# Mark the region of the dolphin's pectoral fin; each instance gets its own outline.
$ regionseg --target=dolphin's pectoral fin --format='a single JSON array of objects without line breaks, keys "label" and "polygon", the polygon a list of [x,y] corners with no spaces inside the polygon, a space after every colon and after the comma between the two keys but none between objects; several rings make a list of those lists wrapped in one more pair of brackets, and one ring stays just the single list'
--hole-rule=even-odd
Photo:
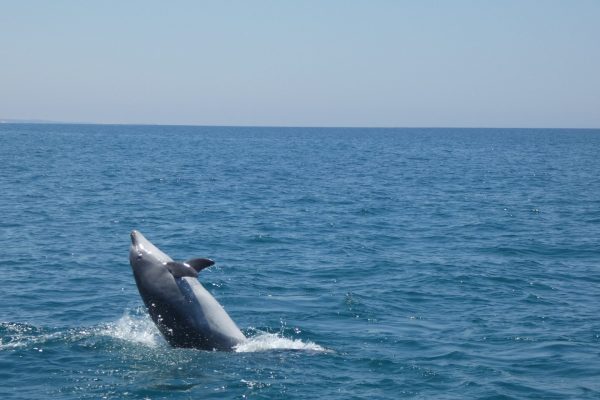
[{"label": "dolphin's pectoral fin", "polygon": [[167,262],[166,265],[167,268],[175,278],[190,277],[198,278],[198,274],[195,269],[191,268],[190,266],[183,263],[175,262]]},{"label": "dolphin's pectoral fin", "polygon": [[200,272],[202,270],[215,264],[213,260],[205,258],[196,258],[185,261],[185,265],[186,264],[192,267],[196,272]]}]

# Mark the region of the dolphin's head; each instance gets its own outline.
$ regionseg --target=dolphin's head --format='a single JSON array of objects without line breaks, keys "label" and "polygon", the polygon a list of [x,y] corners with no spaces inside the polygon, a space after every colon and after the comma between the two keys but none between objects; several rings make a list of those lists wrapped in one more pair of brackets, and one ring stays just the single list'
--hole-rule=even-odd
[{"label": "dolphin's head", "polygon": [[131,237],[131,244],[129,254],[130,264],[137,279],[141,275],[146,275],[154,269],[165,269],[164,265],[172,259],[156,247],[137,230],[133,230],[130,235]]}]

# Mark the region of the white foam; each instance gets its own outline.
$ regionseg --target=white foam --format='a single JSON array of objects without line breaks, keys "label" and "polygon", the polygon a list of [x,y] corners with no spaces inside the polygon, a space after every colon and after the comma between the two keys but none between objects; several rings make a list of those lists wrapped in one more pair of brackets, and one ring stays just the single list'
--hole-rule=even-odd
[{"label": "white foam", "polygon": [[[37,349],[53,340],[60,339],[70,342],[75,342],[84,339],[102,336],[154,348],[161,346],[166,346],[166,342],[146,312],[140,309],[125,312],[117,321],[94,327],[74,329],[56,332],[39,332],[33,327],[16,324],[2,324],[7,331],[5,337],[0,339],[0,351],[34,347],[32,349]],[[239,353],[260,352],[276,350],[293,350],[315,352],[327,352],[331,351],[313,342],[283,337],[281,333],[270,333],[252,329],[256,333],[242,343],[234,347],[234,351]]]},{"label": "white foam", "polygon": [[0,351],[5,350],[12,350],[26,347],[29,342],[30,341],[26,338],[17,338],[19,339],[14,339],[10,341],[7,343],[3,343],[2,339],[0,339]]},{"label": "white foam", "polygon": [[[32,326],[14,323],[3,323],[2,325],[7,330],[5,339],[0,338],[0,351],[5,350],[12,350],[26,348],[33,346],[39,346],[43,345],[49,341],[54,340],[63,336],[62,332],[57,332],[43,333],[39,332]],[[32,347],[36,350],[43,351],[40,347]]]},{"label": "white foam", "polygon": [[127,311],[120,319],[113,323],[109,323],[104,327],[98,330],[98,334],[126,341],[144,345],[150,347],[156,347],[162,344],[163,340],[157,328],[147,315],[130,315]]},{"label": "white foam", "polygon": [[274,350],[298,350],[318,352],[328,352],[329,350],[319,345],[309,341],[305,342],[299,339],[290,339],[282,337],[277,334],[262,332],[260,332],[255,336],[248,338],[245,342],[241,343],[234,347],[235,352],[256,352]]}]

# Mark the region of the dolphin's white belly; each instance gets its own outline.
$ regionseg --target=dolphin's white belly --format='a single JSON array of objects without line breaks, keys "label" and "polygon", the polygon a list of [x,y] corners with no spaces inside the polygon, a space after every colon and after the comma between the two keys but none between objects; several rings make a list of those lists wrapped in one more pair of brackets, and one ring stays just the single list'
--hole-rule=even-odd
[{"label": "dolphin's white belly", "polygon": [[243,342],[246,338],[220,304],[216,300],[202,285],[196,278],[190,277],[184,277],[175,280],[186,300],[186,307],[191,308],[191,313],[194,317],[194,321],[197,325],[197,329],[201,330],[209,338],[221,342],[225,341],[231,346]]}]

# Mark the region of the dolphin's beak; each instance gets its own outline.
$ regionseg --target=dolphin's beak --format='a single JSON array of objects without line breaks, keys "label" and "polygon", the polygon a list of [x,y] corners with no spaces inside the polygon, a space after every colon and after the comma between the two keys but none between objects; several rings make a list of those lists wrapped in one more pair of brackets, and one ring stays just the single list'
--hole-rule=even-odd
[{"label": "dolphin's beak", "polygon": [[131,239],[132,245],[136,246],[138,244],[139,232],[135,230],[133,230],[130,235]]}]

